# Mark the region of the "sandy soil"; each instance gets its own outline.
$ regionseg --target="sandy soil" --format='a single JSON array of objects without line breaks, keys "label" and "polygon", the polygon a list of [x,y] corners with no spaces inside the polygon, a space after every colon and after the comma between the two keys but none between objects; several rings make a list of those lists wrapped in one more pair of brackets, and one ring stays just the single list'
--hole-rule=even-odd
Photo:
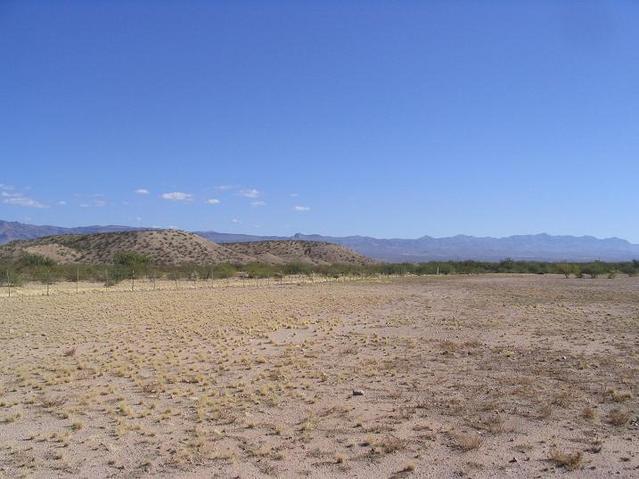
[{"label": "sandy soil", "polygon": [[237,287],[267,287],[285,285],[300,285],[309,283],[346,282],[358,281],[379,282],[388,282],[390,278],[384,275],[372,278],[341,276],[336,278],[317,275],[288,275],[280,278],[244,278],[234,277],[222,279],[181,279],[177,280],[161,279],[154,280],[148,277],[144,277],[124,280],[114,285],[106,286],[104,282],[72,281],[53,282],[49,284],[38,282],[29,282],[9,287],[5,283],[0,289],[0,297],[33,296],[47,296],[92,293],[137,292],[146,291],[163,291],[172,295],[195,289],[207,289]]},{"label": "sandy soil", "polygon": [[234,288],[201,288],[190,290],[70,294],[0,297],[0,476],[13,477],[395,477],[639,477],[639,334],[639,278],[567,280],[549,276],[454,276],[395,280],[387,283],[353,282]]}]

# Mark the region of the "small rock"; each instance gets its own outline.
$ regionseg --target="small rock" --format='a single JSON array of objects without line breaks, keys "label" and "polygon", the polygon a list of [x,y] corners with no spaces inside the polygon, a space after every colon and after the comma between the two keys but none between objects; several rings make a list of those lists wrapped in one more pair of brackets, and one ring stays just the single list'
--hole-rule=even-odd
[{"label": "small rock", "polygon": [[514,456],[510,461],[509,459],[509,463],[516,463],[518,462],[516,458]]},{"label": "small rock", "polygon": [[352,391],[352,395],[355,396],[363,396],[364,394],[365,393],[361,390],[355,389]]}]

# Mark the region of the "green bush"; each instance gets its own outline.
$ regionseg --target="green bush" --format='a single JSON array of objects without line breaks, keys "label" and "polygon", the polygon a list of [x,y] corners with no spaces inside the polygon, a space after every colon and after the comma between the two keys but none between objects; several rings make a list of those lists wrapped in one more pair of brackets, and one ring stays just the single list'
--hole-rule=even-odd
[{"label": "green bush", "polygon": [[116,253],[113,258],[113,264],[117,265],[124,266],[131,268],[140,267],[145,267],[151,263],[151,260],[149,256],[134,252],[130,251]]},{"label": "green bush", "polygon": [[56,262],[52,259],[38,254],[26,253],[19,258],[17,265],[19,267],[50,267],[55,266]]}]

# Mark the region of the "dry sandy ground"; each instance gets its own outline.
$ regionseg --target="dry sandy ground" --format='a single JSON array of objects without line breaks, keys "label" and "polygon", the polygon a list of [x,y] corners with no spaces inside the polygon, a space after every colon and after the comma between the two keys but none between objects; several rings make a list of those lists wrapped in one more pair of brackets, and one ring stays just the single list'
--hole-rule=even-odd
[{"label": "dry sandy ground", "polygon": [[173,295],[166,291],[97,293],[0,299],[0,476],[12,477],[394,477],[639,477],[638,373],[639,363],[639,278],[567,280],[548,276],[458,276],[397,280],[387,283],[335,283],[236,288],[197,289]]},{"label": "dry sandy ground", "polygon": [[[168,294],[173,295],[196,289],[204,289],[238,287],[263,287],[276,286],[284,284],[295,285],[311,283],[362,281],[366,278],[342,276],[336,278],[316,275],[288,275],[281,278],[241,278],[235,277],[223,279],[213,279],[209,280],[201,279],[181,279],[177,280],[161,279],[154,280],[147,277],[137,278],[133,280],[128,279],[107,287],[104,282],[72,281],[62,281],[49,284],[37,282],[30,282],[24,283],[17,287],[3,285],[0,289],[0,300],[4,297],[29,296],[48,296],[90,293],[100,293],[154,291],[164,291]],[[381,275],[377,277],[365,279],[370,282],[386,282],[389,278]]]}]

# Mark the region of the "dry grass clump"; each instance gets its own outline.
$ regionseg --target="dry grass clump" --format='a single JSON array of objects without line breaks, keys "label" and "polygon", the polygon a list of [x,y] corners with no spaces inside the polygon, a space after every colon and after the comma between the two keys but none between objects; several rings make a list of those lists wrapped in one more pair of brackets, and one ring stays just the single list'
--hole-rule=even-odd
[{"label": "dry grass clump", "polygon": [[402,473],[405,473],[414,472],[416,468],[415,464],[411,463],[409,463],[400,471],[398,472]]},{"label": "dry grass clump", "polygon": [[630,419],[633,414],[629,411],[616,408],[610,411],[607,416],[607,419],[610,424],[616,426],[622,426],[626,424]]},{"label": "dry grass clump", "polygon": [[72,347],[72,348],[65,350],[63,354],[66,357],[70,357],[75,355],[77,350],[76,347]]},{"label": "dry grass clump", "polygon": [[482,445],[483,441],[481,437],[476,433],[471,433],[457,432],[452,434],[452,438],[454,442],[454,447],[461,450],[465,452],[477,449]]},{"label": "dry grass clump", "polygon": [[376,440],[372,443],[375,451],[380,451],[386,454],[391,454],[398,451],[405,449],[406,445],[406,441],[392,435],[387,435]]},{"label": "dry grass clump", "polygon": [[549,403],[545,403],[540,406],[538,410],[538,418],[541,419],[546,419],[550,417],[551,417],[553,410],[552,405]]},{"label": "dry grass clump", "polygon": [[578,451],[571,453],[561,451],[556,448],[552,448],[548,456],[549,460],[553,462],[559,466],[563,467],[568,470],[574,470],[580,467],[582,463],[583,459],[583,455],[581,451]]},{"label": "dry grass clump", "polygon": [[610,398],[614,402],[620,403],[632,399],[633,395],[630,391],[619,391],[615,389],[608,389],[604,395],[604,399]]},{"label": "dry grass clump", "polygon": [[553,397],[552,404],[558,406],[562,408],[567,408],[569,405],[572,399],[572,397],[570,393],[566,391],[564,391],[558,394],[557,394]]},{"label": "dry grass clump", "polygon": [[596,416],[596,412],[591,406],[587,406],[582,409],[581,414],[580,414],[582,418],[590,420],[594,419]]}]

